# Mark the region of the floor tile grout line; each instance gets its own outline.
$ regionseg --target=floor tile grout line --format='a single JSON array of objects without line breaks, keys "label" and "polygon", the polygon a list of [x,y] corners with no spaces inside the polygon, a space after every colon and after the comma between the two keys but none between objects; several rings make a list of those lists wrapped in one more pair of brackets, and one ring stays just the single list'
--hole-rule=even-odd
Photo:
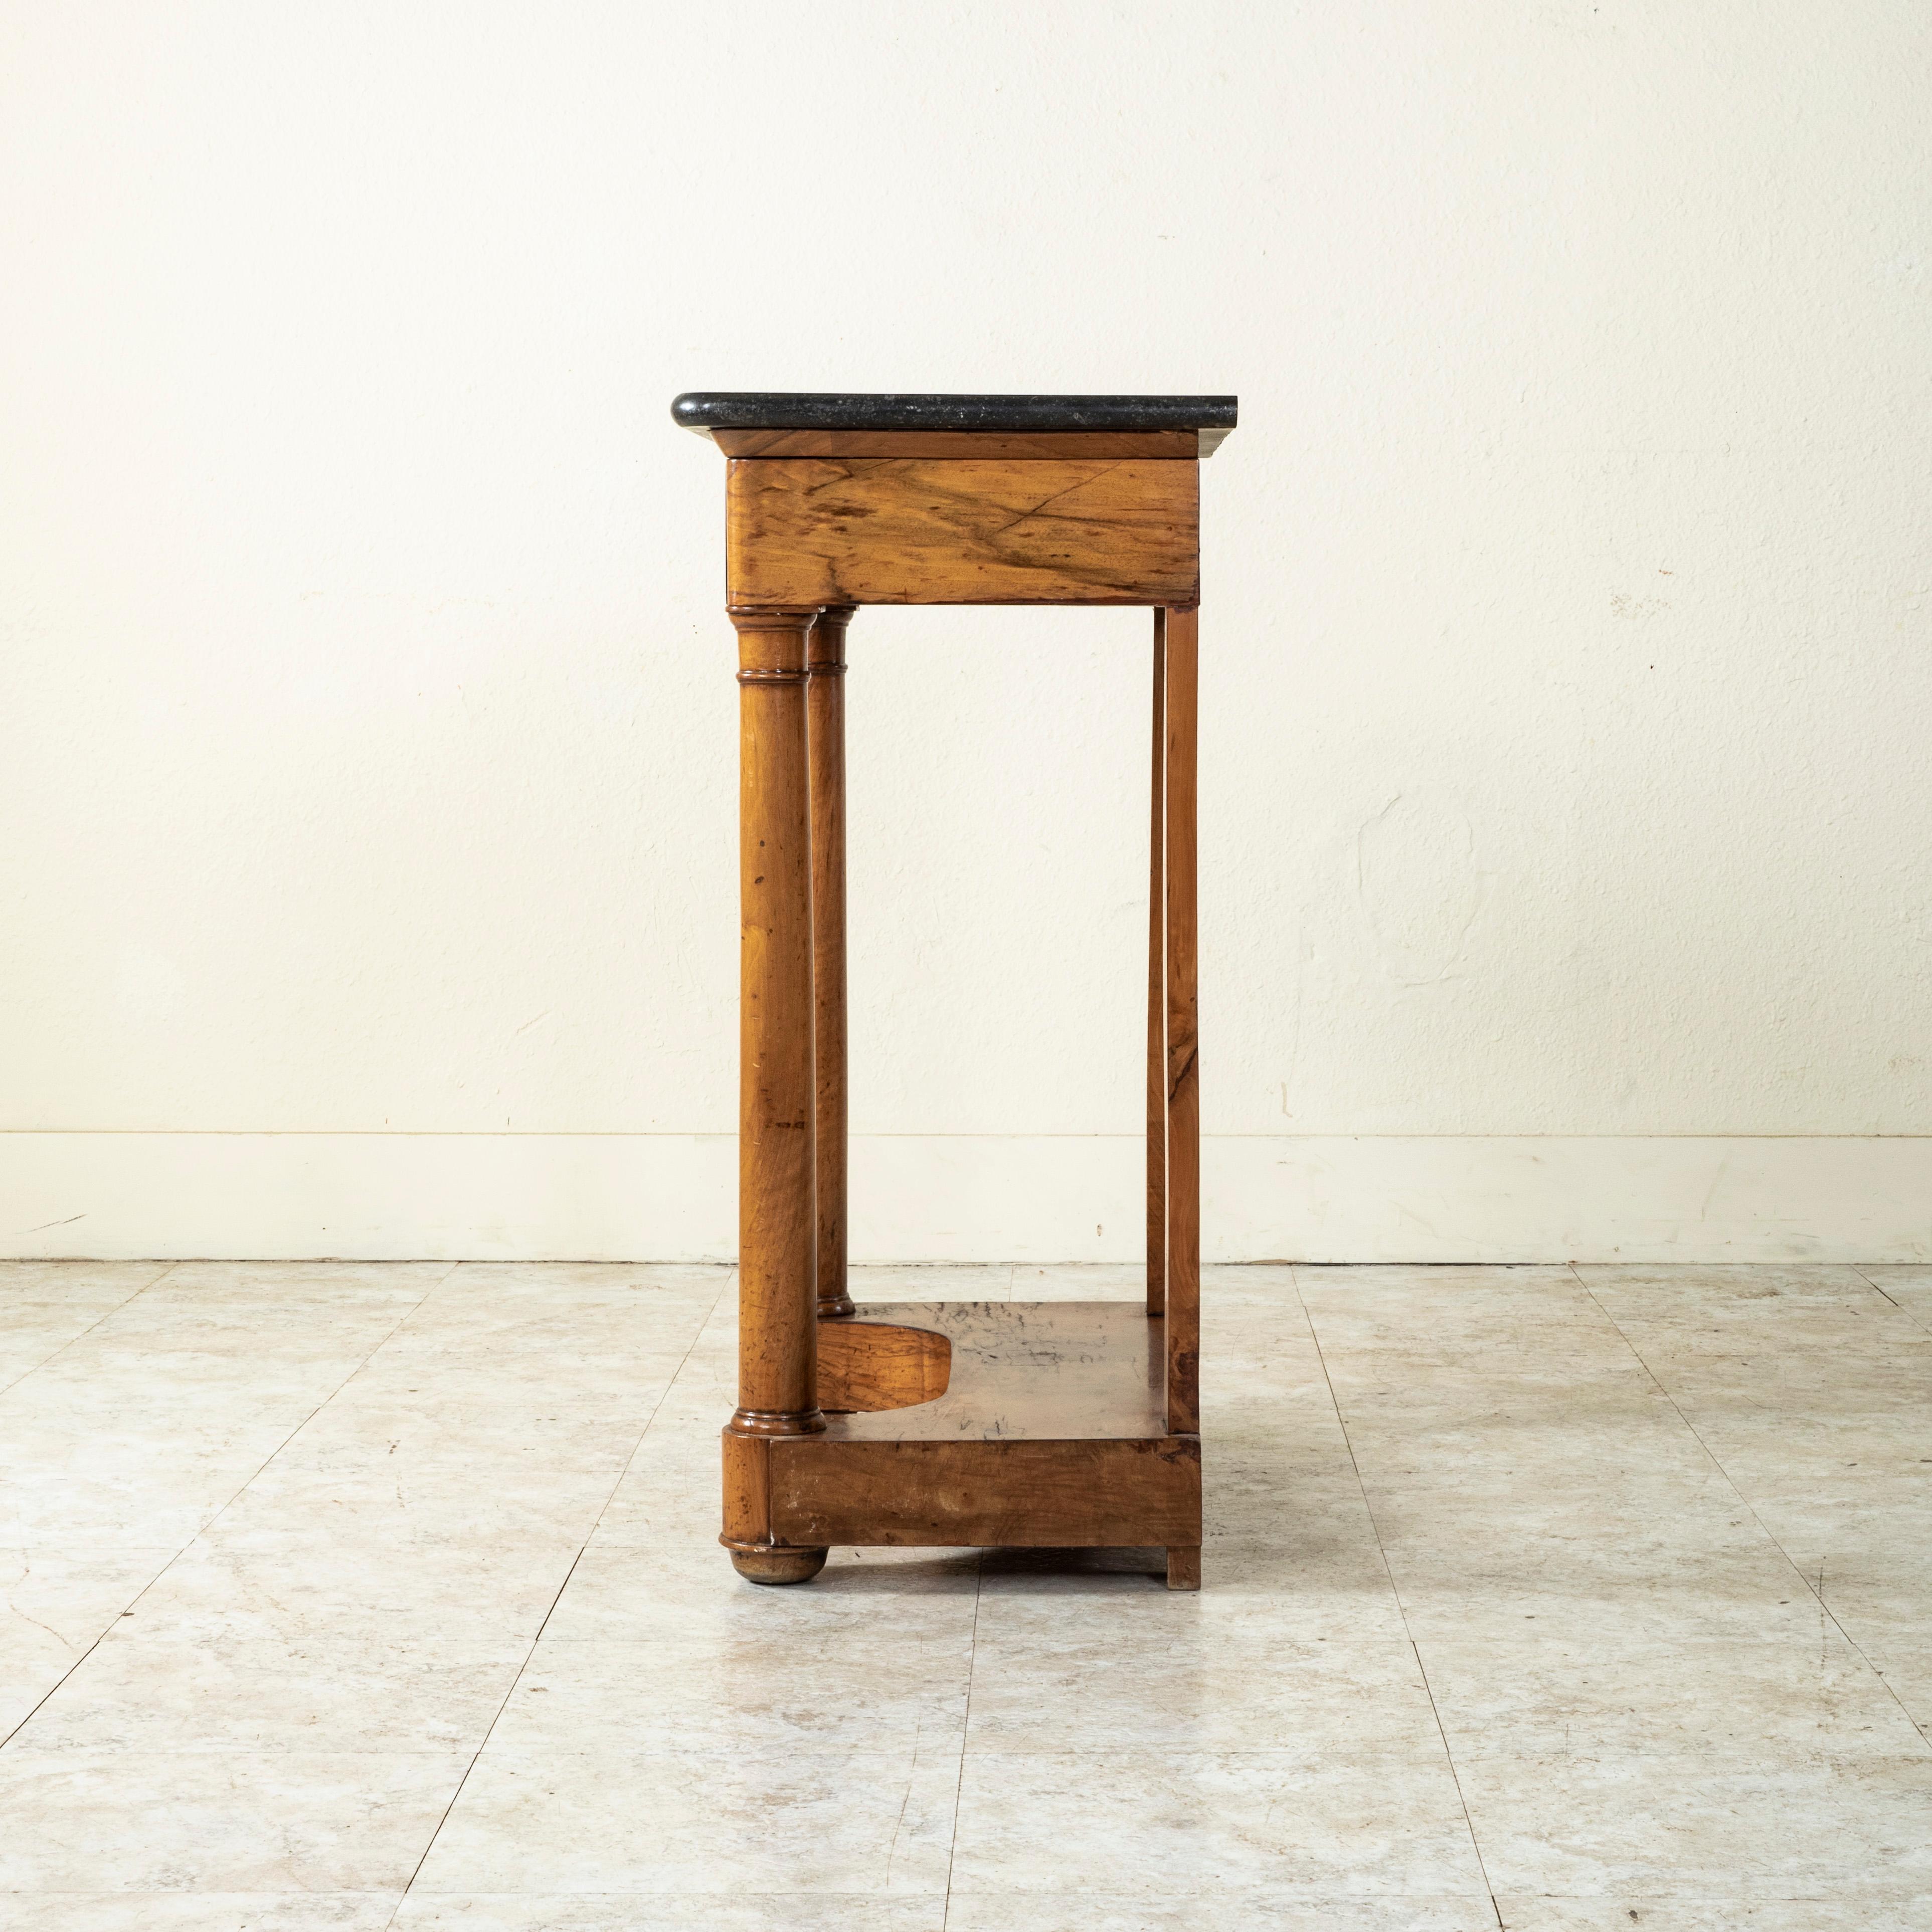
[{"label": "floor tile grout line", "polygon": [[1856,1264],[1846,1264],[1870,1287],[1914,1325],[1932,1334],[1932,1319],[1922,1318],[1913,1308],[1898,1300],[1880,1283],[1867,1274],[1864,1267]]},{"label": "floor tile grout line", "polygon": [[649,1432],[728,1294],[735,1292],[739,1270],[733,1266],[719,1286],[718,1292],[696,1327],[676,1370],[667,1380],[646,1419],[617,1478],[600,1508],[596,1518],[585,1539],[586,1547],[594,1539],[612,1501],[628,1474]]},{"label": "floor tile grout line", "polygon": [[1424,1663],[1390,1563],[1346,1422],[1311,1312],[1300,1292],[1298,1269],[1291,1265],[1290,1282],[1316,1351],[1333,1408],[1388,1582],[1429,1700],[1486,1893],[1499,1929],[1504,1924],[1493,1886],[1490,1882],[1460,1774]]},{"label": "floor tile grout line", "polygon": [[140,1588],[125,1606],[0,1742],[3,1750],[103,1642],[122,1616],[128,1614],[195,1544],[198,1544],[268,1466],[348,1385],[436,1290],[446,1283],[462,1264],[455,1262],[410,1306],[341,1382],[309,1412],[222,1504]]},{"label": "floor tile grout line", "polygon": [[738,1270],[734,1267],[720,1285],[718,1294],[697,1324],[677,1367],[666,1381],[591,1525],[578,1546],[503,1696],[437,1821],[386,1924],[386,1932],[393,1925],[490,1740],[528,1670],[550,1620],[618,1490],[621,1487],[650,1430],[724,1298],[734,1286]]},{"label": "floor tile grout line", "polygon": [[[161,1264],[160,1272],[136,1288],[121,1302],[103,1312],[85,1329],[71,1337],[38,1363],[26,1370],[0,1390],[0,1400],[4,1400],[5,1396],[56,1360],[69,1348],[83,1340],[104,1322],[131,1305],[134,1301],[166,1278],[181,1264],[174,1262]],[[46,1695],[50,1696],[70,1674],[83,1662],[112,1628],[114,1619],[111,1619],[91,1644],[76,1657],[68,1669],[50,1689]],[[0,1749],[3,1749],[20,1729],[21,1725],[16,1724],[3,1737],[0,1737]],[[22,1725],[34,1714],[46,1699],[44,1697],[26,1714],[20,1721]],[[48,1626],[41,1625],[63,1643],[66,1641]],[[157,1580],[162,1571],[157,1571],[154,1578],[148,1579],[149,1583]],[[24,1550],[21,1553],[24,1558],[28,1556]],[[142,1585],[142,1591],[148,1586]],[[169,1562],[172,1562],[175,1558],[170,1558]],[[168,1566],[164,1564],[163,1570]],[[138,1594],[134,1600],[138,1600]]]},{"label": "floor tile grout line", "polygon": [[958,1766],[956,1777],[952,1828],[949,1844],[948,1869],[940,1932],[946,1932],[950,1922],[950,1904],[963,1786],[964,1768],[970,1732],[970,1708],[974,1677],[976,1670],[976,1636],[978,1617],[983,1595],[984,1552],[976,1554],[974,1608],[968,1643],[968,1679],[960,1736]]},{"label": "floor tile grout line", "polygon": [[[968,1639],[968,1678],[959,1740],[958,1770],[956,1775],[952,1831],[949,1844],[948,1869],[940,1932],[944,1932],[950,1916],[953,1862],[956,1857],[961,1795],[963,1790],[964,1765],[969,1727],[974,1676],[976,1666],[976,1626],[983,1592],[984,1551],[975,1552],[975,1596],[974,1614]],[[1006,1277],[1002,1293],[1006,1301],[1012,1302],[1020,1262],[994,1264],[1004,1268]],[[888,1850],[887,1876],[889,1883],[892,1852]],[[894,1845],[898,1836],[896,1826]]]},{"label": "floor tile grout line", "polygon": [[529,1667],[530,1661],[589,1544],[587,1537],[574,1555],[523,1660],[475,1751],[472,1754],[393,1908],[385,1928],[393,1925],[416,1881],[460,1796],[472,1772]]},{"label": "floor tile grout line", "polygon": [[1894,1307],[1902,1307],[1900,1304],[1866,1273],[1863,1267],[1856,1264],[1847,1264],[1866,1283]]},{"label": "floor tile grout line", "polygon": [[1571,1263],[1570,1271],[1666,1402],[1764,1537],[1798,1576],[1803,1588],[1816,1600],[1821,1616],[1827,1618],[1897,1706],[1926,1751],[1932,1753],[1932,1741],[1906,1708],[1887,1675],[1878,1670],[1823,1598],[1822,1566],[1820,1583],[1815,1587],[1762,1517],[1632,1340]]},{"label": "floor tile grout line", "polygon": [[184,1264],[172,1262],[161,1265],[160,1272],[136,1288],[121,1302],[102,1312],[95,1320],[56,1348],[40,1361],[31,1366],[0,1388],[1,1400],[32,1376],[40,1372],[112,1316],[122,1312]]}]

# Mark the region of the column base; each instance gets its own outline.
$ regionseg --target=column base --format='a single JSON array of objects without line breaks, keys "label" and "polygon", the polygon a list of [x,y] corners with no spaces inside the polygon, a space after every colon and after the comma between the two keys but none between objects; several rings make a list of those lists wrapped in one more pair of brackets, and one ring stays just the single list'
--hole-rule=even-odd
[{"label": "column base", "polygon": [[827,1422],[823,1412],[815,1407],[808,1411],[758,1411],[741,1407],[736,1410],[725,1428],[727,1436],[757,1439],[768,1439],[813,1434],[824,1431]]}]

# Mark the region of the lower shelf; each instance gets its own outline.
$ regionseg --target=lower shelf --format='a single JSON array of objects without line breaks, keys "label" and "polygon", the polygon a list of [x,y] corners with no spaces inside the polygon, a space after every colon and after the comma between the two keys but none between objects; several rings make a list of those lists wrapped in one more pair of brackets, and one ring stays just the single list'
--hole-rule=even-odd
[{"label": "lower shelf", "polygon": [[854,1318],[820,1324],[820,1402],[854,1409],[829,1415],[824,1433],[769,1442],[770,1534],[782,1545],[1082,1546],[1198,1545],[1201,1537],[1201,1465],[1198,1436],[1168,1433],[1162,1416],[1164,1324],[1132,1304],[1012,1304],[868,1305]]},{"label": "lower shelf", "polygon": [[855,1316],[818,1324],[820,1407],[872,1412],[828,1414],[828,1436],[833,1439],[900,1441],[1137,1439],[1163,1437],[1165,1322],[1136,1302],[1022,1304],[970,1302],[862,1304]]}]

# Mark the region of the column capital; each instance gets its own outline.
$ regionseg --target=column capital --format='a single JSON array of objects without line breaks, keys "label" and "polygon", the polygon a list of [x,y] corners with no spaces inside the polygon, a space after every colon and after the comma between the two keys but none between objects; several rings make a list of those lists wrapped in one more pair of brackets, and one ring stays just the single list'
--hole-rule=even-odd
[{"label": "column capital", "polygon": [[848,604],[826,606],[819,614],[812,628],[808,644],[808,668],[812,676],[842,675],[848,668],[842,653],[846,631],[857,607]]},{"label": "column capital", "polygon": [[737,676],[741,684],[788,684],[803,682],[806,674],[807,639],[820,616],[822,607],[775,608],[730,606],[727,611],[739,637],[740,668]]},{"label": "column capital", "polygon": [[748,632],[801,630],[808,628],[820,616],[827,607],[779,607],[729,605],[727,615],[740,634]]}]

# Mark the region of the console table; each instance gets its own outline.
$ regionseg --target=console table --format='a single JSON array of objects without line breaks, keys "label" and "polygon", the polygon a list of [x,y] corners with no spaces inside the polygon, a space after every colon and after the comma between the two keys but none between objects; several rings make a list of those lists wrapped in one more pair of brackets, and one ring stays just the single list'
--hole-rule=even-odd
[{"label": "console table", "polygon": [[[1234,398],[691,394],[675,400],[674,419],[712,440],[727,457],[727,602],[740,648],[742,892],[739,1406],[723,1432],[724,1543],[740,1574],[761,1584],[808,1581],[834,1545],[1162,1546],[1169,1588],[1198,1588],[1202,1520],[1198,1388],[1199,1199],[1196,860],[1198,465],[1236,422]],[[847,1285],[844,690],[846,632],[859,606],[893,604],[1144,605],[1154,610],[1145,1303],[853,1304]]]}]

